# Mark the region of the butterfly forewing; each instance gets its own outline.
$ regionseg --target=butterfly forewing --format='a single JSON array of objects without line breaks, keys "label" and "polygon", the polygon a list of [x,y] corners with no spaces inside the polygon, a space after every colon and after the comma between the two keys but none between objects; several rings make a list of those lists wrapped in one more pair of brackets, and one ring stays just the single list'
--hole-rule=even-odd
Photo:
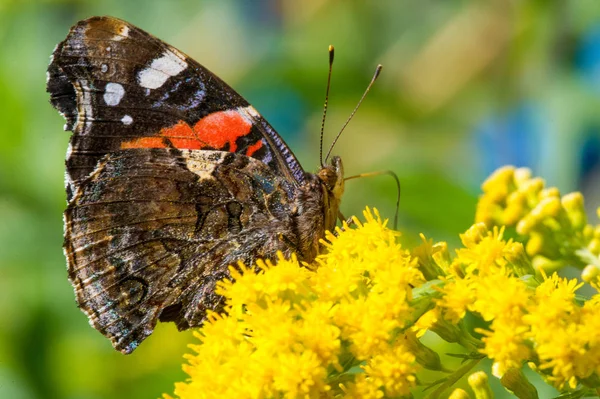
[{"label": "butterfly forewing", "polygon": [[301,182],[304,177],[298,162],[274,130],[246,101],[219,78],[181,52],[131,24],[111,17],[94,17],[75,24],[65,40],[55,49],[48,72],[48,90],[53,104],[67,119],[66,129],[73,130],[70,155],[67,160],[67,170],[73,192],[80,180],[90,174],[101,157],[124,147],[198,149],[214,149],[241,153],[263,161],[282,175]]}]

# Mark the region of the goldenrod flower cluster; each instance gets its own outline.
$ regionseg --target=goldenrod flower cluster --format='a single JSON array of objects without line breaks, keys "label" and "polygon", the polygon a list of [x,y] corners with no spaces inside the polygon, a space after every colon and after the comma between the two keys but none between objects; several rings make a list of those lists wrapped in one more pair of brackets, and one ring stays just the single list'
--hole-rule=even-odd
[{"label": "goldenrod flower cluster", "polygon": [[[463,246],[451,252],[446,243],[424,239],[422,244],[408,251],[399,245],[396,233],[388,229],[376,211],[365,210],[363,223],[355,219],[355,227],[344,226],[326,237],[324,253],[311,265],[300,265],[297,260],[280,257],[275,264],[259,261],[253,268],[242,265],[230,268],[235,283],[223,280],[217,292],[226,298],[226,315],[212,314],[196,335],[201,343],[191,346],[195,354],[187,356],[188,364],[183,366],[190,379],[175,385],[175,395],[182,399],[219,397],[234,398],[407,398],[426,387],[428,398],[492,398],[485,372],[472,372],[484,357],[493,360],[491,374],[500,379],[503,386],[519,398],[538,398],[537,391],[521,371],[526,366],[540,374],[547,383],[576,397],[589,397],[600,393],[600,299],[598,279],[600,244],[600,227],[587,224],[580,193],[561,197],[555,188],[544,188],[543,180],[533,178],[527,169],[502,168],[484,183],[475,224],[460,236]],[[464,363],[454,371],[447,368],[441,356],[420,341],[427,330],[436,334],[441,340],[462,345]],[[561,277],[555,271],[566,265],[581,267],[590,297],[584,298],[575,293],[585,283]],[[470,393],[452,385],[469,375]],[[423,369],[438,371],[437,381],[420,376]]]},{"label": "goldenrod flower cluster", "polygon": [[335,234],[327,233],[327,254],[317,259],[318,267],[314,273],[300,265],[296,259],[278,259],[276,268],[269,262],[258,262],[259,274],[242,265],[231,269],[235,284],[224,280],[217,291],[226,298],[228,316],[213,314],[197,335],[202,344],[191,346],[196,354],[188,357],[189,364],[183,367],[190,377],[188,382],[176,384],[175,394],[181,398],[211,398],[330,397],[366,398],[397,397],[408,395],[415,384],[418,365],[403,332],[412,316],[412,287],[420,285],[423,279],[413,258],[396,243],[396,234],[385,227],[376,211],[374,215],[367,210],[364,225],[356,219],[357,229],[350,229],[346,225]]},{"label": "goldenrod flower cluster", "polygon": [[550,272],[567,265],[579,267],[585,270],[582,277],[589,282],[598,276],[600,248],[600,226],[588,225],[584,207],[584,200],[581,193],[575,192],[561,197],[558,189],[554,187],[546,188],[542,178],[531,178],[531,171],[526,168],[516,168],[507,166],[496,171],[482,185],[483,193],[477,206],[476,221],[485,223],[489,226],[497,225],[514,226],[517,233],[525,239],[527,254],[531,256],[535,267]]},{"label": "goldenrod flower cluster", "polygon": [[600,295],[596,294],[582,305],[574,292],[583,285],[576,280],[561,278],[555,273],[547,277],[543,271],[539,279],[532,276],[533,267],[528,268],[522,245],[511,240],[504,240],[502,228],[487,229],[484,224],[476,224],[461,236],[465,248],[457,250],[457,255],[447,269],[444,286],[438,289],[444,294],[436,300],[438,306],[429,312],[438,312],[453,325],[459,325],[467,313],[479,316],[488,326],[474,330],[481,335],[480,352],[494,361],[493,374],[500,378],[508,371],[514,368],[520,369],[525,362],[535,369],[550,383],[560,389],[575,389],[580,384],[596,380],[600,374],[600,311]]}]

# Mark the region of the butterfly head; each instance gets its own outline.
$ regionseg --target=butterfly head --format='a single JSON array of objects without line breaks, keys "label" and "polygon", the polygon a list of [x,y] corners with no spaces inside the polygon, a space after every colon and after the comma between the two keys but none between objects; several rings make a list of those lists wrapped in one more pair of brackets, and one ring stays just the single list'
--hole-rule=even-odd
[{"label": "butterfly head", "polygon": [[330,230],[334,228],[337,221],[339,207],[344,189],[343,164],[341,158],[335,155],[331,160],[331,164],[323,166],[319,171],[317,175],[325,189],[324,191],[325,217],[324,223],[325,229]]},{"label": "butterfly head", "polygon": [[331,160],[331,164],[323,166],[318,172],[318,176],[325,186],[330,194],[339,201],[343,193],[344,189],[343,166],[341,158],[338,156],[334,156]]}]

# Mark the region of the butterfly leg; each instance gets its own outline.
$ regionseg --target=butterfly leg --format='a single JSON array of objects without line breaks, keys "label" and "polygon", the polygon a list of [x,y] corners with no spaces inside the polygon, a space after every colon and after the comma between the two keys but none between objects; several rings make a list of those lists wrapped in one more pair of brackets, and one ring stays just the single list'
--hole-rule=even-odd
[{"label": "butterfly leg", "polygon": [[345,227],[351,227],[354,223],[354,219],[353,217],[347,218],[345,218],[343,214],[338,209],[338,218],[342,223],[342,227],[340,228],[343,232],[345,229]]}]

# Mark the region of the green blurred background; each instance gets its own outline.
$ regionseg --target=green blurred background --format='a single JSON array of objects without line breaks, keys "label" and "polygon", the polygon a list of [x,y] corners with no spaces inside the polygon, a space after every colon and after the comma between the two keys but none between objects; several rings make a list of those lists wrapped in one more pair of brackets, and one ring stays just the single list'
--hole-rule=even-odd
[{"label": "green blurred background", "polygon": [[[152,398],[172,390],[173,382],[185,379],[180,362],[192,335],[177,332],[171,324],[163,325],[132,355],[124,356],[114,351],[107,340],[89,326],[85,316],[77,309],[67,276],[62,252],[63,166],[69,134],[62,131],[63,120],[50,106],[45,90],[46,68],[52,50],[76,21],[94,15],[110,15],[126,19],[183,50],[232,85],[270,121],[290,145],[308,171],[318,167],[319,128],[327,73],[327,45],[335,44],[336,54],[325,142],[329,144],[360,97],[378,63],[384,64],[383,73],[333,152],[343,157],[347,175],[384,169],[396,171],[402,183],[400,226],[406,246],[418,242],[418,233],[457,244],[457,234],[471,225],[480,183],[491,171],[504,164],[528,166],[564,191],[583,190],[590,210],[599,204],[600,134],[600,3],[593,1],[369,1],[199,1],[14,1],[0,0],[0,398]],[[342,208],[344,215],[359,214],[366,205],[378,207],[386,218],[393,216],[396,193],[392,179],[381,177],[349,181]]]}]

